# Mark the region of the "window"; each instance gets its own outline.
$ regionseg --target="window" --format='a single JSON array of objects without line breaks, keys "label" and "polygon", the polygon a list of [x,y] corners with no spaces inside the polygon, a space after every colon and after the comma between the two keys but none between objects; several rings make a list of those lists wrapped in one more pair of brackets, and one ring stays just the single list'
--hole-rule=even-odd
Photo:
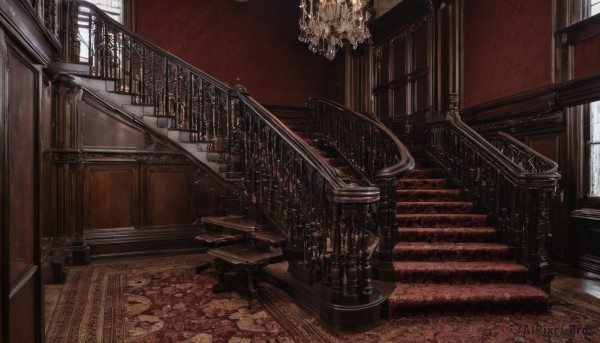
[{"label": "window", "polygon": [[[84,7],[80,7],[80,11],[78,22],[78,27],[80,42],[79,61],[85,63],[89,63],[89,57],[90,51],[89,42],[90,28],[89,15],[90,9],[83,6]],[[124,0],[86,0],[86,2],[93,4],[103,11],[113,19],[119,23],[123,23],[124,16],[123,14]]]},{"label": "window", "polygon": [[588,143],[589,147],[588,163],[589,169],[589,189],[588,196],[593,197],[600,197],[600,101],[596,101],[591,103],[590,102],[589,123],[589,139]]},{"label": "window", "polygon": [[592,16],[596,14],[600,13],[600,0],[590,0],[590,5],[589,3],[590,9],[590,15],[588,16]]},{"label": "window", "polygon": [[123,0],[86,0],[86,1],[95,5],[102,10],[112,18],[120,23],[123,23]]}]

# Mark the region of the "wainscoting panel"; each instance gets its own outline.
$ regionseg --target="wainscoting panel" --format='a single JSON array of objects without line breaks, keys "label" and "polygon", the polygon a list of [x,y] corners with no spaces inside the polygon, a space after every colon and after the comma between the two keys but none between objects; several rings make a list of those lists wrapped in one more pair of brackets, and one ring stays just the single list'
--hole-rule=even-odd
[{"label": "wainscoting panel", "polygon": [[83,210],[84,218],[84,229],[88,230],[104,228],[127,227],[136,227],[138,223],[138,164],[124,163],[122,164],[103,164],[97,165],[93,164],[85,166],[84,177],[84,206]]},{"label": "wainscoting panel", "polygon": [[144,132],[112,114],[106,109],[101,106],[95,104],[94,100],[84,96],[83,100],[80,104],[81,108],[81,136],[82,148],[91,148],[100,149],[104,148],[117,149],[144,149]]},{"label": "wainscoting panel", "polygon": [[147,167],[146,180],[146,227],[172,225],[192,225],[194,218],[193,177],[193,172],[191,167],[186,165],[151,165]]}]

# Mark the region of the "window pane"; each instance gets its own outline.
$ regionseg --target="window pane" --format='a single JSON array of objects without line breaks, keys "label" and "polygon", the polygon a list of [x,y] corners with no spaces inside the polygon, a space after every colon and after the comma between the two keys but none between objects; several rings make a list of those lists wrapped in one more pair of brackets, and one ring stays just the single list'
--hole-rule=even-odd
[{"label": "window pane", "polygon": [[94,4],[102,10],[112,18],[120,23],[123,23],[122,18],[122,14],[123,0],[86,0],[86,1]]},{"label": "window pane", "polygon": [[600,13],[600,0],[591,0],[590,3],[590,16],[592,16],[598,13]]},{"label": "window pane", "polygon": [[591,161],[590,166],[590,191],[589,196],[596,197],[600,197],[600,144],[593,144],[590,148],[590,157]]},{"label": "window pane", "polygon": [[600,101],[597,101],[590,104],[590,146],[589,167],[590,185],[589,196],[600,197]]}]

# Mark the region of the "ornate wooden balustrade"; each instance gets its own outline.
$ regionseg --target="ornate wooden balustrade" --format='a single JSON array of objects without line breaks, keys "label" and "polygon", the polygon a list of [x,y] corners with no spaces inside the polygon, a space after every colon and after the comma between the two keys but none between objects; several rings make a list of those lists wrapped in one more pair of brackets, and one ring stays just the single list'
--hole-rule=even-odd
[{"label": "ornate wooden balustrade", "polygon": [[360,173],[368,184],[376,185],[381,191],[381,196],[378,206],[377,222],[378,234],[381,239],[377,252],[375,270],[379,279],[393,281],[395,277],[391,267],[392,251],[397,239],[397,234],[395,218],[395,191],[397,179],[414,168],[414,160],[411,154],[401,141],[387,128],[379,121],[348,109],[339,104],[325,99],[313,98],[308,101],[310,112],[308,133],[309,137],[322,138],[330,145],[338,150],[340,154],[354,169]]},{"label": "ornate wooden balustrade", "polygon": [[155,115],[174,119],[173,128],[190,131],[192,141],[214,143],[214,148],[221,151],[230,145],[224,143],[232,141],[231,87],[203,72],[147,41],[113,20],[92,4],[79,1],[72,1],[67,4],[68,29],[64,38],[64,56],[70,62],[90,64],[90,76],[116,80],[115,91],[131,95],[133,104],[153,106]]},{"label": "ornate wooden balustrade", "polygon": [[553,276],[553,272],[546,249],[546,244],[550,237],[549,218],[551,201],[555,194],[560,175],[557,171],[557,164],[505,133],[499,133],[497,138],[489,142],[460,120],[455,99],[446,118],[429,122],[431,146],[434,157],[476,197],[480,199],[490,212],[501,241],[509,246],[514,260],[527,266],[529,270],[529,281],[549,291],[549,286]]},{"label": "ornate wooden balustrade", "polygon": [[371,186],[348,185],[341,180],[339,171],[325,163],[307,144],[251,98],[242,96],[236,106],[239,112],[238,128],[243,138],[242,160],[245,172],[246,188],[253,202],[260,204],[263,210],[282,227],[289,237],[289,248],[290,270],[300,278],[309,283],[321,280],[324,285],[331,286],[331,297],[334,302],[351,303],[367,299],[372,292],[369,260],[367,254],[367,243],[369,239],[369,231],[375,224],[370,209],[379,199],[379,188]]},{"label": "ornate wooden balustrade", "polygon": [[[375,225],[374,211],[380,199],[380,189],[372,185],[345,184],[338,170],[329,165],[302,139],[292,132],[275,117],[245,93],[243,87],[230,87],[148,42],[112,20],[93,5],[79,1],[68,2],[69,29],[64,38],[65,55],[70,62],[89,64],[91,76],[116,80],[116,91],[132,95],[132,102],[154,107],[154,115],[172,118],[172,129],[189,130],[194,141],[212,143],[212,149],[238,155],[243,179],[243,192],[252,203],[259,206],[267,215],[288,237],[288,257],[292,273],[308,283],[320,282],[329,293],[321,296],[336,304],[358,304],[375,303],[379,309],[385,299],[372,287],[367,245]],[[365,169],[366,173],[388,181],[406,169],[394,166],[392,161],[407,163],[407,155],[395,157],[393,153],[384,153],[396,143],[379,137],[374,128],[368,138],[362,134],[375,148],[363,148],[368,159],[357,164],[363,168],[371,162],[377,163],[378,170]],[[393,217],[386,208],[385,216]]]}]

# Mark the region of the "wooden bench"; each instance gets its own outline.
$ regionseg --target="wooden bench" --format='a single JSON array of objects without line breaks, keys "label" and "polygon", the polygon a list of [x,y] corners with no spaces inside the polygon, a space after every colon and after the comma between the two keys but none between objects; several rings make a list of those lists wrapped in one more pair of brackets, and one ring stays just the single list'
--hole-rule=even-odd
[{"label": "wooden bench", "polygon": [[[196,236],[197,239],[213,246],[207,253],[215,258],[214,265],[217,271],[217,281],[213,286],[213,292],[220,292],[236,290],[250,299],[254,299],[258,293],[258,284],[254,276],[255,272],[265,265],[282,259],[281,247],[287,242],[287,238],[279,234],[269,231],[266,225],[241,216],[224,216],[220,217],[202,217],[201,222],[209,227],[214,228]],[[208,267],[209,263],[197,267],[198,272]],[[243,242],[249,245],[240,244]],[[233,245],[230,243],[238,243]]]}]

